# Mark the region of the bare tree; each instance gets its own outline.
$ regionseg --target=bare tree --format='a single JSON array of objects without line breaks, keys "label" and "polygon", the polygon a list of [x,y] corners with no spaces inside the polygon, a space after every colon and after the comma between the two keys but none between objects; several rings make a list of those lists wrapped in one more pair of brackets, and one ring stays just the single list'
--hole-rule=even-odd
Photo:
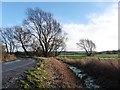
[{"label": "bare tree", "polygon": [[21,46],[27,55],[28,55],[28,53],[27,49],[31,44],[31,32],[28,30],[24,29],[24,28],[19,26],[15,26],[14,28],[15,30],[14,35],[15,33],[14,37],[18,44],[21,44]]},{"label": "bare tree", "polygon": [[31,47],[32,51],[36,53],[39,49],[39,42],[37,40],[33,39],[31,45]]},{"label": "bare tree", "polygon": [[95,43],[92,42],[92,40],[86,39],[80,39],[78,43],[76,43],[80,48],[85,50],[86,54],[89,56],[92,54],[96,47]]},{"label": "bare tree", "polygon": [[52,53],[53,54],[55,52],[62,50],[65,43],[64,42],[65,38],[64,40],[64,36],[62,32],[60,23],[58,23],[54,18],[53,20],[53,15],[51,13],[45,12],[42,10],[38,8],[34,9],[31,9],[31,8],[27,10],[27,18],[24,22],[24,24],[26,28],[27,29],[31,31],[32,35],[36,38],[39,43],[39,47],[42,51],[43,52],[43,56],[47,57],[48,56]]},{"label": "bare tree", "polygon": [[1,42],[0,45],[0,63],[2,59],[3,61],[5,52],[5,47]]},{"label": "bare tree", "polygon": [[1,36],[2,37],[1,42],[5,45],[7,53],[11,53],[14,52],[15,48],[14,34],[13,28],[9,27],[10,28],[3,28],[0,30]]},{"label": "bare tree", "polygon": [[2,27],[0,31],[1,37],[0,43],[1,41],[4,45],[6,49],[6,52],[9,53],[8,46],[8,42],[6,36],[7,35],[3,32]]}]

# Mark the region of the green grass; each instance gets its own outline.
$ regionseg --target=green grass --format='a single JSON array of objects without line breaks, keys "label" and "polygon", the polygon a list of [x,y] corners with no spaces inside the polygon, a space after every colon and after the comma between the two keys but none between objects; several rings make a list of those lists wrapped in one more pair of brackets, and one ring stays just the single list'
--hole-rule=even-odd
[{"label": "green grass", "polygon": [[96,57],[101,58],[118,58],[118,54],[97,54],[89,56],[88,56],[84,54],[63,54],[59,55],[59,57],[63,57],[63,58],[67,57],[68,58],[75,59],[88,58],[92,58]]},{"label": "green grass", "polygon": [[96,56],[100,58],[118,58],[118,54],[97,54]]},{"label": "green grass", "polygon": [[61,54],[63,55],[59,55],[59,57],[65,57],[75,59],[82,58],[86,57],[86,55],[74,54]]},{"label": "green grass", "polygon": [[51,83],[52,83],[50,79],[49,80],[49,76],[47,70],[48,69],[47,65],[45,61],[47,59],[38,57],[35,59],[37,59],[37,63],[36,67],[35,67],[31,69],[26,71],[25,74],[25,79],[20,81],[21,85],[22,85],[22,89],[39,88],[39,89],[44,88],[49,88]]}]

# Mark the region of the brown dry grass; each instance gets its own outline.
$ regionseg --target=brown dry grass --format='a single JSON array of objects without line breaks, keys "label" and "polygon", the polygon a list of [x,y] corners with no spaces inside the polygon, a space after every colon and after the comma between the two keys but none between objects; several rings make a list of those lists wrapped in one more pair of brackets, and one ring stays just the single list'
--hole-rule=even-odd
[{"label": "brown dry grass", "polygon": [[80,80],[78,80],[78,78],[67,68],[65,64],[60,61],[59,61],[54,58],[50,58],[49,61],[49,71],[51,78],[53,82],[53,88],[80,88],[80,90],[83,90],[83,85],[82,85]]},{"label": "brown dry grass", "polygon": [[6,53],[2,55],[2,62],[14,60],[16,59],[16,56],[13,54],[8,54]]},{"label": "brown dry grass", "polygon": [[99,84],[104,88],[119,88],[120,86],[119,87],[120,83],[119,85],[120,75],[120,63],[119,59],[107,59],[103,60],[105,59],[94,58],[78,59],[77,60],[69,59],[66,58],[66,59],[63,60],[64,59],[59,59],[61,60],[64,62],[75,65],[80,68],[81,68],[88,74],[92,76],[93,76],[96,81],[97,84]]}]

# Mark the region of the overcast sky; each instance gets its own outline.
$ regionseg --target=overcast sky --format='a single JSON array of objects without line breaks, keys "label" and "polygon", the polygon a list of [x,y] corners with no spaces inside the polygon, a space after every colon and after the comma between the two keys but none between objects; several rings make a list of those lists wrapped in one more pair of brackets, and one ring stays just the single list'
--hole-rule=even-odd
[{"label": "overcast sky", "polygon": [[3,27],[18,25],[21,25],[23,20],[27,17],[26,16],[25,12],[27,8],[29,8],[40,7],[38,8],[45,10],[43,11],[51,12],[54,16],[54,18],[58,20],[61,24],[63,29],[63,31],[67,33],[68,40],[66,42],[67,45],[66,50],[70,50],[69,51],[73,50],[78,51],[79,49],[76,44],[81,38],[87,38],[91,39],[95,43],[97,48],[95,49],[98,51],[109,50],[113,50],[118,49],[118,8],[117,3],[112,3],[105,2],[107,3],[97,2],[89,2],[69,3],[51,3],[53,2],[48,3],[44,3],[40,2],[34,3],[27,2],[21,3],[11,3],[13,2],[5,3],[6,2],[2,3],[2,23],[0,23]]}]

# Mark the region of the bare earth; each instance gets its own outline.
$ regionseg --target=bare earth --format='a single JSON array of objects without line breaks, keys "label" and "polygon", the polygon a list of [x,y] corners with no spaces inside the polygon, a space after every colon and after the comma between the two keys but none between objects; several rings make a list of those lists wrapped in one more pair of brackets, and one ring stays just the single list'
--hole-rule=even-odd
[{"label": "bare earth", "polygon": [[82,81],[73,74],[72,71],[69,70],[64,63],[53,58],[50,58],[49,61],[49,74],[53,82],[53,88],[65,88],[63,89],[70,88],[75,88],[73,89],[78,88],[80,89],[78,90],[85,90],[84,86],[82,85]]}]

